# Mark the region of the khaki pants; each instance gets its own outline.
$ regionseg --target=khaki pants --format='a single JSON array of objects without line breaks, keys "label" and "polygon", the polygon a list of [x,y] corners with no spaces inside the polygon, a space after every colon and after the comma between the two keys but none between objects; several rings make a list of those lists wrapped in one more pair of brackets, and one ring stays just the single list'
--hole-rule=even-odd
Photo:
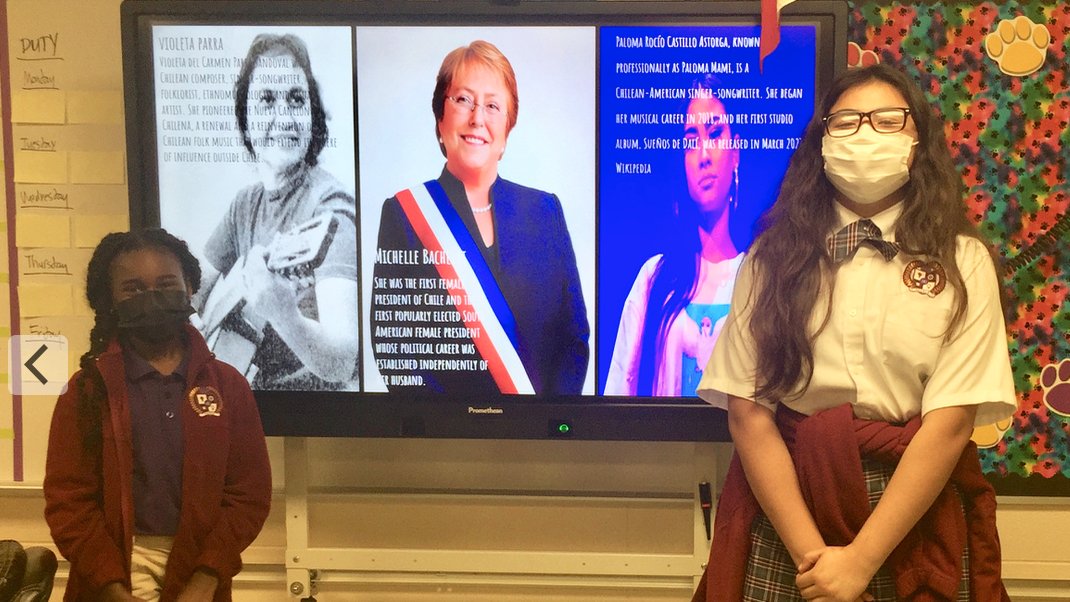
[{"label": "khaki pants", "polygon": [[137,535],[134,537],[131,566],[131,587],[133,596],[151,602],[158,602],[162,591],[166,565],[173,543],[173,537],[161,536]]}]

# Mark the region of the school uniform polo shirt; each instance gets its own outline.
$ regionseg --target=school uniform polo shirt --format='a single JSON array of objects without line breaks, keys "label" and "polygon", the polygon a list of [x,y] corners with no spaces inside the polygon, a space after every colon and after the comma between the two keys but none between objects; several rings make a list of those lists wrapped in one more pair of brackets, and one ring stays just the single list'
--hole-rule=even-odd
[{"label": "school uniform polo shirt", "polygon": [[[889,262],[870,244],[862,244],[851,258],[834,267],[831,317],[813,342],[814,370],[808,389],[800,396],[783,402],[792,409],[808,415],[846,403],[852,404],[857,417],[899,423],[942,407],[977,405],[976,425],[989,424],[1012,414],[1017,406],[1010,366],[1008,345],[994,264],[982,242],[962,235],[957,242],[956,258],[968,296],[968,306],[963,322],[945,338],[958,293],[942,276],[942,265],[901,252]],[[699,386],[699,396],[718,407],[726,407],[728,394],[754,401],[757,356],[749,325],[754,310],[750,302],[755,265],[749,260],[741,267],[734,290],[730,312]],[[894,228],[903,206],[898,204],[870,218],[880,228],[886,240],[894,240]],[[817,332],[824,319],[829,298],[826,289],[819,294],[809,325],[810,333]],[[838,222],[829,234],[861,218],[837,203]],[[775,401],[757,400],[761,405],[774,409]]]},{"label": "school uniform polo shirt", "polygon": [[188,366],[188,355],[172,374],[164,376],[143,358],[128,350],[123,353],[133,448],[133,478],[132,485],[136,534],[173,536],[177,531],[181,503],[183,454],[184,448],[181,412],[186,396],[186,374]]}]

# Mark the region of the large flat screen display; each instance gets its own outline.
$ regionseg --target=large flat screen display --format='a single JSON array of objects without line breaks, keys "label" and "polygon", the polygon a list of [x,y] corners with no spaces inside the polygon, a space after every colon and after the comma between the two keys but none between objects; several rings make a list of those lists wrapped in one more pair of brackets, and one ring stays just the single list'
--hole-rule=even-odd
[{"label": "large flat screen display", "polygon": [[695,389],[728,311],[734,276],[754,235],[755,219],[773,203],[785,169],[822,90],[845,62],[846,7],[841,1],[796,2],[781,13],[778,48],[760,63],[760,3],[706,2],[432,2],[166,2],[127,0],[122,8],[132,225],[160,225],[186,240],[204,268],[195,321],[217,356],[244,372],[257,396],[268,434],[287,435],[713,440],[727,437],[723,413],[696,400]]}]

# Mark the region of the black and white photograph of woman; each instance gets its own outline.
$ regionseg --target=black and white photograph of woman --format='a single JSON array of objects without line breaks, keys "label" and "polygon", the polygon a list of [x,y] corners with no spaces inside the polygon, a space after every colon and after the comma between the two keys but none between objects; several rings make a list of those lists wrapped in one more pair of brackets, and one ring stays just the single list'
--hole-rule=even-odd
[{"label": "black and white photograph of woman", "polygon": [[[356,390],[359,358],[356,207],[354,196],[351,71],[346,65],[352,44],[344,28],[309,28],[280,31],[246,28],[211,28],[233,55],[227,85],[208,84],[199,90],[200,115],[187,119],[203,130],[221,127],[222,117],[211,119],[206,114],[226,113],[232,126],[225,136],[192,136],[194,144],[227,141],[234,146],[230,153],[213,153],[206,164],[161,161],[161,222],[187,239],[205,267],[200,296],[195,299],[203,333],[216,356],[240,369],[257,390]],[[212,160],[237,154],[242,157],[238,165]]]}]

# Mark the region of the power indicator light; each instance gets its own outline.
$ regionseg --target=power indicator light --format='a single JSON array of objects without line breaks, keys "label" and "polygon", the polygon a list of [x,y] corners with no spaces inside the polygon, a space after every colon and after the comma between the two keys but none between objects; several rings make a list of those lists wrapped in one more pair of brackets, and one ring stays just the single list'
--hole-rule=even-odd
[{"label": "power indicator light", "polygon": [[548,426],[548,435],[553,438],[571,438],[574,434],[574,429],[571,420],[565,419],[550,419]]}]

